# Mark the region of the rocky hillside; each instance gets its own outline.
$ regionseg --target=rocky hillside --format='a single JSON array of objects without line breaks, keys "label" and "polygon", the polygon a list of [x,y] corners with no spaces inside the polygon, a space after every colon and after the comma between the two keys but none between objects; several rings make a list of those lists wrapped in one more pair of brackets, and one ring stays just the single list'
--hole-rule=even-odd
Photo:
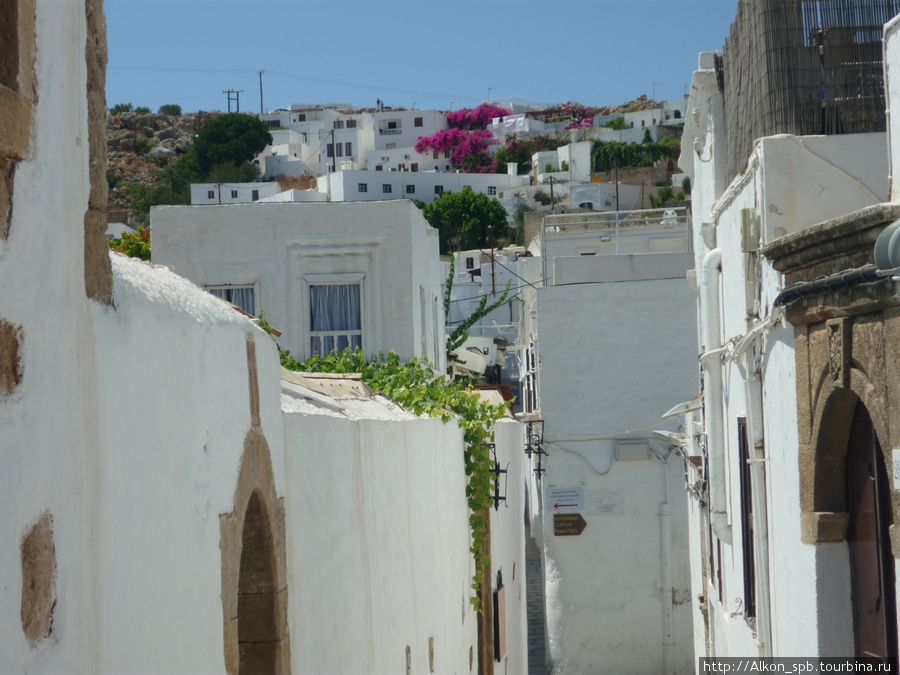
[{"label": "rocky hillside", "polygon": [[133,184],[149,187],[155,177],[172,159],[185,152],[191,147],[194,135],[203,122],[218,116],[218,112],[190,113],[178,116],[144,113],[126,112],[107,117],[107,130],[108,178],[110,185],[108,204],[109,221],[135,225],[135,219],[128,212],[132,197]]}]

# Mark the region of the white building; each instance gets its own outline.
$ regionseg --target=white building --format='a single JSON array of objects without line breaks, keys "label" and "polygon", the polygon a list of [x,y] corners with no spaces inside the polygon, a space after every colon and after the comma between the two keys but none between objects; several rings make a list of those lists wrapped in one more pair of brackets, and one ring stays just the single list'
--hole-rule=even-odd
[{"label": "white building", "polygon": [[199,183],[191,184],[191,205],[213,205],[245,203],[260,201],[275,196],[281,192],[281,188],[277,182],[249,182],[245,183]]},{"label": "white building", "polygon": [[254,316],[263,311],[270,323],[282,331],[281,343],[298,361],[333,350],[359,346],[369,355],[395,350],[404,361],[414,357],[427,358],[441,372],[446,366],[443,350],[442,268],[438,258],[438,237],[413,204],[406,200],[373,204],[332,203],[328,204],[251,204],[222,207],[157,207],[151,211],[151,234],[154,244],[154,261],[167,265],[201,286],[224,294],[233,302],[253,297],[253,305],[244,307]]},{"label": "white building", "polygon": [[686,606],[690,591],[687,543],[686,499],[681,488],[684,468],[668,436],[653,430],[677,432],[677,424],[664,423],[660,416],[693,393],[696,369],[690,361],[695,354],[694,301],[684,276],[692,261],[686,219],[671,227],[638,215],[616,231],[616,219],[589,214],[545,217],[539,257],[519,259],[522,278],[544,282],[536,289],[525,286],[522,335],[522,390],[527,415],[522,420],[542,419],[544,455],[533,463],[545,472],[535,483],[531,515],[543,554],[549,665],[554,673],[689,673],[694,671],[691,610]]},{"label": "white building", "polygon": [[389,110],[374,112],[357,112],[348,104],[292,104],[290,110],[260,116],[272,126],[273,143],[254,160],[260,165],[264,177],[268,179],[281,175],[295,176],[308,174],[319,175],[344,168],[357,170],[371,168],[381,165],[388,169],[397,159],[397,164],[420,164],[422,171],[437,168],[437,164],[415,154],[414,147],[419,137],[432,135],[448,127],[445,115],[435,110]]},{"label": "white building", "polygon": [[686,99],[680,100],[664,101],[649,109],[631,112],[594,117],[594,127],[600,127],[604,124],[618,117],[623,117],[626,127],[634,129],[652,128],[659,126],[675,126],[684,124],[686,116],[686,111],[689,106]]},{"label": "white building", "polygon": [[329,192],[333,202],[379,201],[389,199],[416,199],[430,203],[446,192],[460,192],[465,187],[490,196],[496,196],[499,190],[528,186],[530,182],[530,177],[507,174],[482,174],[453,172],[367,171],[345,170],[319,177],[319,191]]},{"label": "white building", "polygon": [[[695,648],[698,656],[839,656],[897,654],[896,592],[897,552],[883,506],[859,507],[863,500],[853,489],[856,452],[867,452],[865,484],[896,502],[889,478],[892,458],[872,449],[896,447],[896,377],[888,365],[898,340],[891,307],[896,304],[896,282],[875,270],[873,248],[886,224],[900,216],[897,205],[878,204],[889,197],[890,158],[898,155],[883,133],[814,136],[768,135],[759,139],[725,135],[739,127],[718,85],[714,54],[700,54],[700,69],[694,74],[680,165],[692,179],[696,284],[699,289],[699,336],[704,389],[702,399],[672,413],[685,413],[684,451],[687,456]],[[888,92],[896,97],[890,66],[899,63],[895,21],[885,28],[885,68]],[[865,511],[882,515],[866,545],[859,529]],[[828,91],[817,106],[841,106]],[[880,68],[880,45],[872,46],[874,73]],[[752,149],[749,156],[734,156],[740,141]],[[842,55],[828,51],[826,63],[837,63]],[[876,552],[869,558],[859,555],[867,544]],[[730,54],[737,67],[747,59]],[[865,67],[857,53],[854,68]],[[868,26],[859,35],[872,36]]]},{"label": "white building", "polygon": [[552,179],[558,182],[590,183],[592,174],[591,149],[592,143],[586,141],[566,145],[552,151],[543,151],[535,153],[532,157],[533,174],[537,183],[545,183]]}]

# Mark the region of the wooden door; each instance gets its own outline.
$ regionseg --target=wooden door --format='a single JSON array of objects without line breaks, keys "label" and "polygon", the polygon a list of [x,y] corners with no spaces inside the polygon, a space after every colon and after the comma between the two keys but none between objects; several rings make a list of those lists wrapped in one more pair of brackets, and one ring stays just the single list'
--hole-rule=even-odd
[{"label": "wooden door", "polygon": [[857,656],[887,657],[897,655],[897,619],[894,566],[888,530],[892,520],[890,496],[890,484],[879,444],[869,414],[861,401],[856,407],[848,445],[846,468],[846,497],[849,516],[848,539],[850,558],[854,632]]}]

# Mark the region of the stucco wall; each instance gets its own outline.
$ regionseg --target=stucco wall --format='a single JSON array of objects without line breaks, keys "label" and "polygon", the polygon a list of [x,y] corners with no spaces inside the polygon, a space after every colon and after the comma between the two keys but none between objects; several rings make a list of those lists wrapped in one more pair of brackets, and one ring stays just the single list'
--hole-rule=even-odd
[{"label": "stucco wall", "polygon": [[[421,353],[420,287],[425,287],[429,308],[433,298],[440,298],[441,268],[438,257],[437,232],[429,227],[417,208],[406,200],[373,204],[257,204],[193,207],[155,207],[150,215],[154,247],[154,261],[174,267],[176,272],[201,285],[236,284],[257,284],[257,311],[264,311],[270,323],[283,332],[279,342],[299,360],[310,357],[308,330],[308,298],[304,293],[303,276],[336,274],[363,275],[363,349],[370,354],[393,349],[404,359],[423,355],[438,361],[431,352]],[[433,312],[428,310],[425,330],[434,331]]]},{"label": "stucco wall", "polygon": [[[669,446],[652,439],[652,429],[678,429],[660,416],[673,406],[695,396],[695,336],[692,293],[685,279],[582,284],[538,289],[537,305],[541,346],[541,413],[549,454],[542,490],[549,659],[555,672],[663,672],[666,599],[673,599],[670,624],[672,672],[693,672],[686,523],[681,461],[671,454],[667,465],[649,455],[639,460],[616,459],[615,438],[641,439],[663,457]],[[579,536],[555,536],[553,513],[581,513],[588,526]],[[556,507],[553,489],[583,489],[584,504],[578,508]],[[668,558],[672,590],[662,592],[663,558]],[[661,508],[668,503],[670,533],[664,535]]]},{"label": "stucco wall", "polygon": [[293,664],[297,672],[350,673],[373,672],[405,672],[407,644],[411,652],[413,672],[429,672],[428,639],[434,637],[435,672],[468,672],[469,647],[476,645],[476,616],[469,601],[473,562],[470,554],[461,432],[454,424],[402,414],[399,420],[357,419],[292,411],[288,407],[284,419],[287,495],[288,567],[292,570],[290,615]]},{"label": "stucco wall", "polygon": [[[92,575],[100,599],[95,627],[99,643],[99,672],[207,672],[224,669],[220,533],[219,514],[232,511],[244,439],[251,425],[251,399],[246,344],[248,332],[256,344],[262,429],[276,467],[283,463],[278,388],[280,368],[273,342],[245,318],[170,271],[116,255],[114,259],[116,311],[95,308],[92,316],[96,348],[99,446],[91,478],[94,483],[89,502],[97,557]],[[275,471],[276,492],[283,496],[285,488],[282,472]]]}]

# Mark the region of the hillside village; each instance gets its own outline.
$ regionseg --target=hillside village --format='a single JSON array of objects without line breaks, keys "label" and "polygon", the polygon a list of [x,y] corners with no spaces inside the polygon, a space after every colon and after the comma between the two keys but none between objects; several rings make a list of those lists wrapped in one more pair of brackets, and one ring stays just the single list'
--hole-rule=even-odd
[{"label": "hillside village", "polygon": [[[701,53],[684,101],[637,100],[610,109],[489,99],[470,111],[358,108],[346,103],[295,103],[261,115],[119,111],[104,100],[106,45],[102,0],[15,0],[0,7],[14,38],[0,43],[0,534],[0,673],[476,673],[480,675],[702,673],[740,663],[759,670],[798,663],[845,672],[897,666],[900,443],[900,204],[891,182],[900,158],[900,119],[888,113],[900,94],[900,0],[740,0],[723,51]],[[247,129],[255,138],[237,164],[224,167],[210,129]]]}]

